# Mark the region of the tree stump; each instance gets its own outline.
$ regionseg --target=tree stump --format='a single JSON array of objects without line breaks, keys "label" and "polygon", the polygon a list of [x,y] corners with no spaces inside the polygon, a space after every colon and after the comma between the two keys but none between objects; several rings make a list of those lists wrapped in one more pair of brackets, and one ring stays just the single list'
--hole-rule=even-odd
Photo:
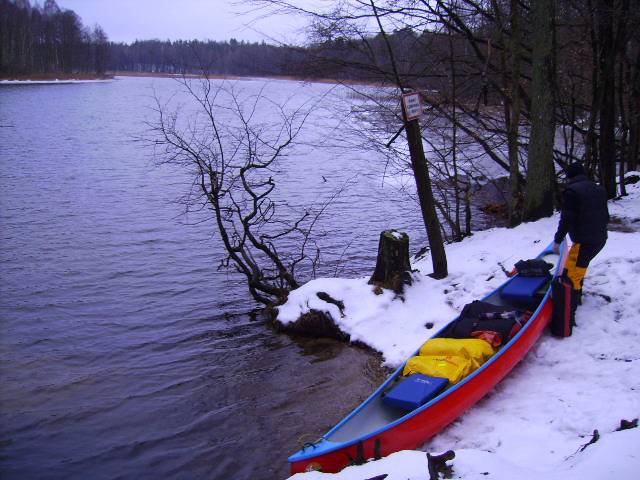
[{"label": "tree stump", "polygon": [[411,284],[411,277],[410,273],[411,269],[409,258],[409,239],[408,234],[394,230],[385,230],[380,235],[379,246],[375,270],[368,283],[380,286],[384,288],[390,289],[398,293],[402,293],[404,284]]}]

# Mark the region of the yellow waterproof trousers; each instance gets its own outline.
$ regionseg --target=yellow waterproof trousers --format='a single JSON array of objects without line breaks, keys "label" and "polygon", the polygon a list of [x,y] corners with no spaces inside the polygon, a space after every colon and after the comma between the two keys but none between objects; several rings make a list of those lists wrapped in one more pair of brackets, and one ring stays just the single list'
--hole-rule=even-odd
[{"label": "yellow waterproof trousers", "polygon": [[591,260],[601,251],[605,244],[592,245],[588,244],[574,243],[570,248],[567,260],[565,264],[565,268],[567,275],[572,281],[574,290],[582,291],[583,282],[587,272],[587,268]]},{"label": "yellow waterproof trousers", "polygon": [[565,267],[567,271],[567,275],[571,280],[573,284],[573,288],[576,290],[581,290],[582,288],[584,278],[587,272],[587,267],[580,267],[577,265],[578,257],[580,252],[581,244],[575,242],[570,248]]}]

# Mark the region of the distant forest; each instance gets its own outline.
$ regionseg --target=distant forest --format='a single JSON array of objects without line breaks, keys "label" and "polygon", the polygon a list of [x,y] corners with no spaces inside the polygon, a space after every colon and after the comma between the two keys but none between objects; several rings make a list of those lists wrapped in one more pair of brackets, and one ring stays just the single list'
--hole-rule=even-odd
[{"label": "distant forest", "polygon": [[[277,46],[264,43],[250,43],[233,39],[229,41],[140,40],[129,44],[110,42],[104,30],[98,25],[91,28],[86,27],[74,11],[59,8],[55,0],[45,0],[43,5],[29,0],[0,0],[0,77],[33,77],[56,74],[101,76],[108,72],[187,74],[203,73],[244,76],[292,76],[308,78],[357,79],[369,81],[387,80],[366,55],[362,55],[362,42],[342,39],[323,39],[306,47]],[[415,52],[415,58],[411,59],[412,64],[424,63],[426,59],[411,47],[416,41],[416,34],[410,31],[398,31],[390,34],[388,39],[397,48]],[[432,37],[432,58],[439,57],[433,63],[432,68],[441,63],[438,53],[445,48],[438,39],[445,40],[441,35],[425,32],[421,35]],[[387,48],[382,38],[372,38],[367,41],[367,51],[376,51],[382,59]]]},{"label": "distant forest", "polygon": [[[104,30],[98,25],[91,28],[86,27],[74,11],[60,8],[54,0],[45,0],[42,6],[29,0],[0,0],[0,77],[34,77],[56,74],[101,76],[108,72],[187,74],[206,73],[243,76],[291,76],[313,78],[383,80],[377,69],[370,66],[370,60],[356,51],[352,41],[325,39],[305,47],[296,47],[244,42],[233,39],[226,41],[176,40],[139,40],[129,44],[110,42]],[[389,35],[391,41],[398,47],[415,42],[415,33],[400,31]],[[369,40],[368,46],[381,54],[387,50],[381,38]],[[417,57],[412,61],[420,62]]]},{"label": "distant forest", "polygon": [[290,75],[296,72],[304,57],[302,52],[289,47],[269,45],[264,43],[249,43],[232,39],[227,42],[193,40],[189,41],[150,40],[136,41],[130,44],[120,43],[110,43],[110,53],[109,70],[116,71],[181,74],[186,73],[202,73],[203,70],[213,74],[246,75]]},{"label": "distant forest", "polygon": [[136,41],[130,44],[110,42],[104,30],[98,25],[91,28],[84,25],[78,15],[71,10],[60,8],[55,0],[45,0],[43,4],[26,0],[0,0],[0,77],[34,77],[55,74],[73,75],[77,74],[102,76],[108,71],[162,73],[178,74],[183,73],[200,73],[204,70],[213,74],[277,76],[299,74],[306,57],[304,50],[261,43],[249,43],[233,39],[224,42],[195,40],[189,41],[150,40]]},{"label": "distant forest", "polygon": [[56,73],[73,74],[87,74],[104,75],[108,67],[109,45],[107,36],[100,26],[96,26],[92,29],[85,27],[80,19],[73,11],[59,8],[55,0],[45,0],[43,7],[37,4],[31,5],[30,0],[0,0],[0,76],[36,76]]},{"label": "distant forest", "polygon": [[[262,76],[294,76],[300,78],[317,78],[375,80],[388,80],[362,51],[366,42],[340,39],[325,40],[302,47],[269,45],[265,43],[250,43],[233,39],[229,41],[170,41],[150,40],[136,41],[130,44],[110,43],[109,71],[181,74],[195,74],[205,72],[212,74]],[[410,50],[416,39],[416,34],[410,31],[396,31],[386,37],[395,47]],[[387,48],[382,38],[374,37],[366,41],[367,48],[378,53],[383,58]],[[421,36],[433,38],[432,45],[436,44],[432,52],[432,58],[437,58],[438,40],[442,36],[432,32],[424,32]],[[412,62],[425,64],[426,58],[417,51]]]}]

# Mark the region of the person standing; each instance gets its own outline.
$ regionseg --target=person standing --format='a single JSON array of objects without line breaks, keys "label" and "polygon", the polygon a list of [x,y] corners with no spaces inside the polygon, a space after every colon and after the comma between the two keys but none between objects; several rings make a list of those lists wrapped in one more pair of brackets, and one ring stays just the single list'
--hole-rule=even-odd
[{"label": "person standing", "polygon": [[607,197],[605,189],[588,178],[581,163],[573,163],[568,166],[566,170],[567,183],[562,196],[561,215],[557,231],[554,237],[554,251],[558,254],[560,245],[568,233],[572,243],[565,266],[565,272],[572,282],[574,291],[573,310],[581,301],[583,284],[589,264],[605,245],[608,237],[607,232],[607,225],[610,219],[607,204]]}]

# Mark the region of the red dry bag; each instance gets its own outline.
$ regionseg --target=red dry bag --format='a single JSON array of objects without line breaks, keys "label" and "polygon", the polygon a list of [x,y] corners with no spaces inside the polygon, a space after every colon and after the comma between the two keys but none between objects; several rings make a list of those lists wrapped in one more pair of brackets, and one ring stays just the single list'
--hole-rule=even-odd
[{"label": "red dry bag", "polygon": [[550,326],[551,332],[554,336],[561,337],[569,337],[572,333],[572,328],[575,323],[575,310],[572,305],[573,297],[573,285],[571,280],[564,274],[553,279],[552,284],[552,316]]}]

